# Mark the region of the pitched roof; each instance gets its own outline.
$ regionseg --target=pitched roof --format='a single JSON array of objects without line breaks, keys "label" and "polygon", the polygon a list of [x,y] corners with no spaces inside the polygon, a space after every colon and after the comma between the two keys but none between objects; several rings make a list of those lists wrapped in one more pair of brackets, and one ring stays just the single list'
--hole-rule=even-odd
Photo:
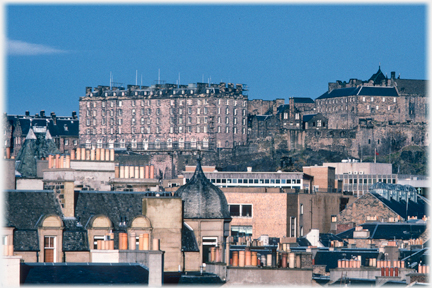
[{"label": "pitched roof", "polygon": [[368,82],[372,80],[374,83],[375,84],[380,84],[382,80],[385,80],[386,78],[382,71],[381,72],[380,65],[378,71],[371,76],[368,81]]},{"label": "pitched roof", "polygon": [[107,284],[111,285],[116,284],[148,284],[149,272],[146,267],[137,263],[71,263],[21,263],[22,279],[20,284]]},{"label": "pitched roof", "polygon": [[68,117],[61,116],[56,118],[56,125],[51,117],[43,118],[36,118],[32,116],[8,115],[7,118],[12,125],[15,125],[17,121],[21,127],[23,135],[27,135],[30,128],[36,126],[43,127],[47,127],[53,137],[60,136],[64,136],[79,137],[79,120]]},{"label": "pitched roof", "polygon": [[14,234],[14,249],[18,251],[39,251],[37,228],[41,225],[44,218],[50,215],[56,215],[62,218],[63,216],[60,206],[53,191],[27,191],[7,190],[4,192],[5,210],[4,209],[5,217],[5,227],[15,227]]},{"label": "pitched roof", "polygon": [[400,79],[399,79],[395,79],[396,85],[397,83],[397,88],[400,94],[405,95],[405,94],[412,95],[418,95],[424,97],[426,96],[426,91],[427,81],[425,80]]},{"label": "pitched roof", "polygon": [[391,97],[389,96],[395,97],[399,96],[395,87],[387,86],[383,87],[358,86],[360,87],[354,87],[335,89],[329,92],[328,91],[323,94],[316,99],[322,99],[342,97],[353,96],[384,96]]},{"label": "pitched roof", "polygon": [[308,122],[310,120],[315,116],[318,114],[310,114],[308,115],[303,115],[303,120],[304,122]]},{"label": "pitched roof", "polygon": [[407,220],[408,216],[412,217],[415,216],[419,219],[423,218],[424,215],[427,215],[427,209],[429,208],[429,204],[421,197],[417,196],[417,203],[408,198],[408,204],[405,199],[400,198],[398,202],[394,198],[387,199],[375,192],[371,191],[370,193],[388,207],[403,218]]},{"label": "pitched roof", "polygon": [[350,259],[354,256],[361,256],[361,265],[364,266],[367,264],[368,258],[377,258],[378,254],[379,254],[378,249],[363,249],[343,248],[339,250],[330,251],[327,249],[319,249],[316,254],[314,260],[315,258],[315,265],[326,265],[326,271],[329,272],[329,269],[333,269],[337,268],[338,260],[343,259]]},{"label": "pitched roof", "polygon": [[305,104],[308,103],[312,103],[313,105],[314,101],[312,98],[304,97],[289,97],[294,99],[294,103],[302,104],[305,103]]},{"label": "pitched roof", "polygon": [[399,96],[395,87],[375,87],[361,86],[359,92],[358,90],[358,95],[365,96],[382,96],[395,97]]},{"label": "pitched roof", "polygon": [[195,235],[192,229],[191,230],[188,224],[183,223],[182,234],[182,250],[185,252],[199,252],[199,250],[198,245],[196,240]]},{"label": "pitched roof", "polygon": [[[413,223],[399,222],[395,223],[381,222],[375,222],[371,223],[366,223],[359,225],[366,229],[370,230],[370,235],[369,239],[384,239],[391,240],[395,239],[406,240],[413,238],[416,239],[425,231],[426,227],[426,223]],[[335,235],[344,239],[352,239],[355,228],[350,229]]]}]

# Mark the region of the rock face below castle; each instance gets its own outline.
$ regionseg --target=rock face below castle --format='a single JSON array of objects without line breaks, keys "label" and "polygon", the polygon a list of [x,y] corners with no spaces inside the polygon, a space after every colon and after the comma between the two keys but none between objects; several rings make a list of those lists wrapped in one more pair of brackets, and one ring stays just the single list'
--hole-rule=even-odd
[{"label": "rock face below castle", "polygon": [[184,219],[224,219],[231,218],[230,215],[226,198],[223,192],[206,178],[200,164],[200,160],[198,160],[197,166],[194,174],[188,183],[179,188],[175,193],[175,196],[181,197],[184,202]]}]

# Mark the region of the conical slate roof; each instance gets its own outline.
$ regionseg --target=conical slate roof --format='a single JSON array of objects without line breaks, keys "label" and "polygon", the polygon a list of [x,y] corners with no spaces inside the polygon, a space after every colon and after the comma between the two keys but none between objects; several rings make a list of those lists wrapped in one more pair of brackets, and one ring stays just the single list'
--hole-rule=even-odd
[{"label": "conical slate roof", "polygon": [[200,160],[198,159],[195,173],[188,183],[182,186],[175,192],[175,196],[181,197],[184,202],[184,219],[226,219],[231,218],[230,215],[226,198],[223,192],[206,178],[202,170]]}]

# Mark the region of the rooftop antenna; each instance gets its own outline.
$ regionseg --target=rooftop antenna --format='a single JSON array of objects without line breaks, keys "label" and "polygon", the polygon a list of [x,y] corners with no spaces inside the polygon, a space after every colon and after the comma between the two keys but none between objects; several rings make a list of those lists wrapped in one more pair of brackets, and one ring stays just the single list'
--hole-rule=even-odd
[{"label": "rooftop antenna", "polygon": [[179,89],[180,81],[180,71],[179,73],[178,76],[179,74],[178,79],[178,87]]},{"label": "rooftop antenna", "polygon": [[202,83],[204,83],[204,74],[202,74]]},{"label": "rooftop antenna", "polygon": [[142,73],[141,75],[141,87],[142,85]]},{"label": "rooftop antenna", "polygon": [[158,69],[158,84],[160,84],[160,69]]},{"label": "rooftop antenna", "polygon": [[110,70],[110,90],[112,90],[112,73]]},{"label": "rooftop antenna", "polygon": [[136,71],[136,84],[134,85],[137,85],[137,77],[138,73],[137,75],[137,69]]}]

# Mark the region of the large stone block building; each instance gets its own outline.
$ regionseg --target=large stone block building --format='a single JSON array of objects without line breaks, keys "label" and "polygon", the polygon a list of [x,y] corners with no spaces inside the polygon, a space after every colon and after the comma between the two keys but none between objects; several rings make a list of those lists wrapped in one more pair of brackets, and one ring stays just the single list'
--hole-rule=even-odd
[{"label": "large stone block building", "polygon": [[247,113],[248,97],[242,93],[246,90],[242,84],[223,83],[210,85],[201,83],[185,85],[161,84],[149,86],[142,86],[128,85],[126,89],[118,87],[99,86],[95,88],[87,87],[85,96],[80,98],[79,102],[80,128],[80,144],[88,147],[127,148],[137,151],[205,150],[215,148],[231,148],[236,145],[247,144]]}]

